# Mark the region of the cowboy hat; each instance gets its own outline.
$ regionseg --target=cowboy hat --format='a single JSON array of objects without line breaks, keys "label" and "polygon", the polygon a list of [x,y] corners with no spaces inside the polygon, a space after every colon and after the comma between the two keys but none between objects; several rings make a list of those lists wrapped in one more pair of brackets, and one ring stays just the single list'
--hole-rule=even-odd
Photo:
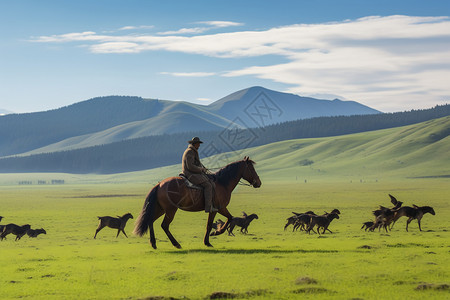
[{"label": "cowboy hat", "polygon": [[189,141],[188,142],[189,144],[204,143],[198,138],[200,137],[194,137]]}]

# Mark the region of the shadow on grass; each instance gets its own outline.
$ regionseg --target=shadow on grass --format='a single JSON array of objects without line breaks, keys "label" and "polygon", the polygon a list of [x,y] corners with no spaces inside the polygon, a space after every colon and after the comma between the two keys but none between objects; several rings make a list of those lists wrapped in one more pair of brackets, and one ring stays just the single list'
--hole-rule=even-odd
[{"label": "shadow on grass", "polygon": [[222,254],[281,254],[302,253],[338,253],[338,250],[330,250],[314,249],[310,250],[298,249],[294,250],[272,249],[213,249],[200,249],[178,250],[174,250],[164,251],[165,253],[172,254],[178,254],[199,253]]}]

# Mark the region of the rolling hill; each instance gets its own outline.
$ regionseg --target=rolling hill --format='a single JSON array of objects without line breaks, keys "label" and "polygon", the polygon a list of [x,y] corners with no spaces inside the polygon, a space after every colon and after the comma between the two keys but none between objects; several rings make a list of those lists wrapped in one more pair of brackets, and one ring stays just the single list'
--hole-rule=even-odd
[{"label": "rolling hill", "polygon": [[[315,182],[323,180],[330,180],[352,182],[373,182],[392,179],[419,178],[450,178],[450,116],[440,118],[412,125],[374,131],[330,137],[287,140],[251,148],[238,153],[234,152],[210,157],[201,161],[207,166],[218,164],[225,165],[230,162],[241,159],[246,154],[256,162],[256,168],[262,180],[286,182]],[[142,172],[159,181],[167,176],[172,176],[181,168],[180,164]]]},{"label": "rolling hill", "polygon": [[[226,153],[227,146],[223,144],[217,156],[207,150],[213,143],[205,143],[200,150],[200,154],[205,164],[211,168],[218,167],[245,154],[254,157],[258,162],[266,161],[258,167],[278,178],[302,176],[306,174],[317,176],[328,174],[338,174],[342,176],[354,176],[355,172],[364,175],[380,176],[386,172],[392,175],[399,170],[407,170],[411,176],[444,176],[450,173],[449,159],[450,139],[450,117],[447,113],[446,117],[430,120],[412,125],[381,130],[368,131],[354,134],[328,136],[329,137],[296,139],[295,136],[310,136],[309,132],[304,132],[308,125],[300,126],[296,125],[298,133],[287,130],[281,126],[293,124],[283,124],[266,127],[265,137],[255,141],[261,146],[246,149],[242,148]],[[186,145],[186,141],[193,136],[188,133],[176,134],[141,138],[75,150],[0,159],[0,172],[4,173],[13,172],[17,173],[38,172],[92,173],[121,173],[155,168],[178,163]],[[343,124],[351,123],[360,117],[349,117],[331,118],[332,123],[322,122],[328,126],[332,125],[333,129],[338,128]],[[367,116],[367,118],[393,118],[397,120],[400,116],[414,114],[410,112],[390,115]],[[205,141],[218,141],[216,132],[205,132],[199,136],[205,137]],[[354,124],[351,128],[343,127],[343,134],[348,129],[354,130]],[[314,128],[316,136],[321,132]],[[380,126],[380,120],[373,125]],[[366,121],[364,125],[371,123]]]},{"label": "rolling hill", "polygon": [[[202,159],[203,163],[210,168],[215,165],[223,166],[230,162],[241,159],[244,155],[248,155],[257,163],[256,168],[263,182],[312,182],[328,181],[363,182],[372,182],[395,179],[416,178],[441,178],[447,181],[450,175],[450,116],[440,118],[412,125],[368,132],[331,137],[298,139],[287,140],[247,149],[245,151],[222,154]],[[129,182],[147,182],[155,183],[167,177],[177,175],[181,169],[181,164],[172,164],[167,166],[138,171],[118,174],[100,175],[91,174],[82,176],[69,174],[42,173],[28,174],[0,174],[0,182],[10,184],[15,184],[24,178],[31,180],[48,180],[56,178],[62,178],[69,182],[106,182],[110,183]],[[0,169],[3,167],[0,159]]]},{"label": "rolling hill", "polygon": [[370,178],[374,180],[392,176],[399,177],[450,177],[450,116],[407,126],[369,132],[332,137],[289,140],[270,144],[246,150],[245,153],[258,162],[258,170],[272,178],[287,179],[302,179],[321,176],[337,176],[351,180]]},{"label": "rolling hill", "polygon": [[332,101],[301,97],[296,95],[277,92],[260,87],[252,87],[232,94],[206,106],[186,102],[117,96],[95,98],[57,109],[43,112],[0,116],[0,157],[24,153],[39,153],[68,150],[107,144],[133,138],[164,134],[197,131],[221,130],[235,125],[239,127],[259,127],[287,121],[320,116],[354,115],[375,114],[380,112],[355,102],[336,100]]}]

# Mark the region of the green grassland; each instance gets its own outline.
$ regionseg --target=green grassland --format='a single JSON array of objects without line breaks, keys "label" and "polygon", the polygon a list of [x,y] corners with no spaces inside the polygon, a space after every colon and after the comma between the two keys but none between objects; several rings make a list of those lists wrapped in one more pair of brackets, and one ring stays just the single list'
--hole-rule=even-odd
[{"label": "green grassland", "polygon": [[[33,239],[26,236],[16,243],[11,235],[0,243],[2,271],[0,277],[2,299],[17,298],[42,299],[46,298],[73,299],[133,299],[154,296],[200,299],[219,291],[237,294],[244,298],[288,299],[298,297],[310,298],[317,297],[341,299],[359,298],[363,299],[448,298],[448,290],[414,290],[421,284],[449,284],[449,254],[450,250],[448,184],[445,179],[413,179],[389,183],[349,183],[343,184],[303,183],[284,185],[267,184],[258,190],[247,187],[238,187],[229,207],[234,214],[239,215],[241,211],[258,214],[260,218],[252,223],[246,235],[212,237],[213,249],[205,248],[202,243],[206,218],[204,213],[178,212],[171,229],[183,247],[182,251],[174,249],[161,229],[156,226],[159,250],[151,250],[147,238],[139,238],[131,235],[133,221],[127,227],[128,239],[123,236],[115,237],[115,230],[105,228],[93,239],[98,215],[114,215],[131,212],[136,218],[148,187],[128,185],[77,185],[51,188],[33,187],[18,190],[4,187],[2,195],[2,214],[6,219],[2,222],[29,223],[35,228],[44,227],[48,233]],[[436,209],[436,216],[426,215],[423,220],[423,232],[419,231],[415,222],[410,225],[410,232],[404,231],[405,219],[399,221],[390,233],[360,231],[361,223],[371,219],[371,211],[380,204],[389,205],[387,193],[392,193],[406,204],[431,205]],[[320,237],[299,232],[283,231],[286,217],[291,216],[291,210],[302,211],[309,209],[319,212],[337,207],[342,212],[340,220],[334,220],[330,227],[333,233]]]},{"label": "green grassland", "polygon": [[[105,228],[93,239],[99,216],[108,215],[114,216],[130,212],[137,218],[147,192],[156,182],[179,171],[179,165],[140,172],[108,175],[34,174],[0,174],[0,215],[4,217],[2,223],[31,224],[33,228],[46,228],[47,234],[34,238],[25,237],[16,242],[11,234],[0,243],[0,299],[165,299],[204,299],[222,292],[237,299],[406,299],[445,299],[449,297],[450,271],[449,255],[450,251],[449,158],[450,140],[444,134],[449,127],[450,117],[405,127],[338,137],[286,141],[246,150],[245,154],[254,159],[263,184],[260,190],[238,185],[228,209],[236,216],[243,212],[258,214],[259,218],[251,224],[247,236],[236,232],[236,236],[223,235],[210,238],[214,248],[206,248],[202,243],[207,217],[205,213],[178,212],[171,226],[172,232],[184,248],[178,250],[173,247],[160,227],[154,226],[159,250],[149,247],[148,235],[142,239],[131,234],[135,220],[130,220],[126,228],[128,239],[121,235],[116,239],[116,230]],[[371,211],[382,205],[390,207],[388,192],[407,205],[433,206],[437,215],[424,215],[421,233],[415,220],[410,225],[410,232],[405,231],[406,218],[399,220],[391,232],[366,232],[360,229],[363,222],[372,220]],[[341,211],[340,219],[332,221],[330,228],[334,233],[321,236],[282,230],[292,211],[331,211],[334,207]],[[65,185],[37,185],[36,180],[64,179]],[[18,186],[17,181],[30,180],[34,185]],[[305,164],[305,158],[314,163]]]}]

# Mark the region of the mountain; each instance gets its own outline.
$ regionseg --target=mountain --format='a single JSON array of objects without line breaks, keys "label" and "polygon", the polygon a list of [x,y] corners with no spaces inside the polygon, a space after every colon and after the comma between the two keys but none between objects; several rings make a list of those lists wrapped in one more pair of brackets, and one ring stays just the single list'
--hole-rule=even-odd
[{"label": "mountain", "polygon": [[326,116],[338,116],[359,115],[376,114],[381,112],[353,101],[344,101],[337,99],[330,101],[298,96],[294,94],[284,93],[271,90],[261,87],[252,87],[231,94],[209,105],[207,109],[210,111],[230,119],[234,119],[238,115],[250,127],[259,127],[287,121],[317,117]]},{"label": "mountain", "polygon": [[[423,122],[432,122],[436,119],[447,117],[447,129],[430,133],[430,139],[439,140],[446,138],[450,133],[450,127],[448,121],[450,114],[450,105],[445,105],[425,110],[416,110],[405,112],[365,115],[329,117],[320,117],[286,122],[258,128],[236,129],[216,131],[202,131],[167,134],[130,139],[112,143],[63,151],[56,151],[37,154],[0,158],[0,172],[18,172],[22,173],[33,172],[93,173],[118,173],[149,169],[175,164],[180,161],[180,156],[186,147],[186,141],[195,136],[200,136],[204,142],[199,152],[202,159],[206,159],[208,167],[213,168],[221,166],[223,160],[227,160],[227,156],[235,154],[240,155],[247,152],[248,148],[301,138],[309,138],[336,137],[347,134],[362,132],[369,135],[373,131],[381,129],[391,128]],[[283,153],[269,152],[272,156],[277,157]],[[301,143],[291,146],[296,149],[302,148]],[[309,164],[309,158],[305,157],[302,163]]]},{"label": "mountain", "polygon": [[[314,179],[333,176],[342,180],[383,180],[390,177],[450,177],[450,136],[450,116],[411,125],[367,132],[329,137],[294,139],[280,141],[229,153],[222,153],[206,158],[202,158],[202,162],[209,168],[226,165],[247,155],[257,162],[257,171],[267,177],[279,180]],[[180,169],[179,164],[182,152],[186,146],[187,136],[176,134],[135,139],[112,144],[69,151],[13,158],[0,159],[0,172],[53,172],[76,173],[110,173],[143,170],[161,166],[178,165],[178,167],[172,168],[174,176]],[[125,144],[129,146],[118,151],[113,148]],[[161,147],[163,152],[154,156]],[[159,169],[155,173],[161,173]]]},{"label": "mountain", "polygon": [[[104,144],[140,136],[145,136],[174,131],[175,126],[184,119],[190,119],[191,123],[200,128],[216,129],[229,123],[229,121],[204,111],[198,106],[191,103],[121,96],[108,96],[95,98],[50,111],[22,114],[13,114],[0,117],[0,156],[12,155],[26,152],[41,148],[48,150],[48,146],[57,150]],[[185,131],[184,127],[189,129],[189,124],[181,124],[178,130]],[[196,121],[191,120],[189,113]],[[60,149],[57,145],[65,145]],[[184,117],[175,116],[178,113]]]},{"label": "mountain", "polygon": [[353,101],[330,100],[321,100],[273,91],[260,87],[252,87],[234,93],[206,106],[186,102],[151,99],[145,99],[138,97],[112,96],[95,98],[57,109],[43,112],[0,116],[0,156],[13,155],[23,153],[38,153],[74,149],[110,143],[140,137],[181,132],[219,130],[234,128],[263,127],[267,125],[288,121],[319,116],[357,115],[375,114],[380,112]]}]

